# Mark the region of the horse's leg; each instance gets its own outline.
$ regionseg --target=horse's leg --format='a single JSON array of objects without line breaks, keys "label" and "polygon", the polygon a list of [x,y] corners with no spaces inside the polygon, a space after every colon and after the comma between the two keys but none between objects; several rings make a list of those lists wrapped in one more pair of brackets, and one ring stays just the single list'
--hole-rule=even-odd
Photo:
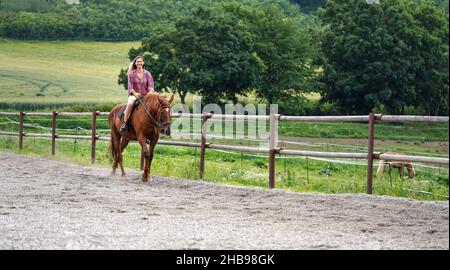
[{"label": "horse's leg", "polygon": [[415,175],[415,173],[414,167],[412,163],[412,162],[409,162],[407,167],[408,173],[408,177],[410,181],[411,183],[413,179]]},{"label": "horse's leg", "polygon": [[154,155],[154,149],[156,145],[156,141],[155,143],[151,142],[150,146],[148,162],[148,169],[150,181],[152,181],[153,180],[151,174],[151,165]]},{"label": "horse's leg", "polygon": [[392,172],[394,168],[394,163],[392,162],[387,163],[389,164],[389,180],[391,184],[392,187]]},{"label": "horse's leg", "polygon": [[[381,167],[381,179],[385,180],[384,179],[384,171],[386,167],[387,161],[383,160],[380,160],[379,166],[378,168],[379,172]],[[391,168],[389,166],[389,183],[391,186],[392,188],[392,178],[390,172]]]},{"label": "horse's leg", "polygon": [[378,164],[377,175],[378,178],[384,179],[384,174],[385,164],[384,160],[380,160]]},{"label": "horse's leg", "polygon": [[114,159],[112,168],[111,175],[115,175],[119,159],[118,146],[120,146],[120,142],[121,136],[117,131],[113,129],[111,133],[111,150],[113,161]]},{"label": "horse's leg", "polygon": [[116,174],[116,170],[118,166],[118,163],[116,157],[113,157],[113,159],[114,159],[112,168],[111,175],[112,176]]},{"label": "horse's leg", "polygon": [[145,159],[144,160],[144,171],[141,178],[143,182],[147,182],[148,181],[149,165],[148,167],[149,156],[149,152],[147,148],[147,145],[145,136],[138,136],[138,140],[143,150]]},{"label": "horse's leg", "polygon": [[400,165],[398,168],[398,171],[400,179],[403,181],[403,166]]},{"label": "horse's leg", "polygon": [[122,176],[123,177],[125,176],[125,172],[123,166],[123,151],[127,146],[129,142],[130,141],[123,138],[122,139],[120,145],[119,157],[118,162],[121,170]]}]

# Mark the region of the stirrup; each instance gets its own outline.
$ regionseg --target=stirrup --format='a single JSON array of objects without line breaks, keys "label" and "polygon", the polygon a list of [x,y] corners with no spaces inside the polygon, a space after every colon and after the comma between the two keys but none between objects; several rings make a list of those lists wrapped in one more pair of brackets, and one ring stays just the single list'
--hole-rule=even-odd
[{"label": "stirrup", "polygon": [[120,131],[123,132],[128,132],[129,128],[127,123],[125,123],[121,126]]}]

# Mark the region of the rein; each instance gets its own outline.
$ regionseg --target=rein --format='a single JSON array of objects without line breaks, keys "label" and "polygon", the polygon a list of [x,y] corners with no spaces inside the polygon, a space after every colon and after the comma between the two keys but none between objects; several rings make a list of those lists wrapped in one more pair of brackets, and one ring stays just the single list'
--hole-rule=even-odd
[{"label": "rein", "polygon": [[[138,97],[140,98],[138,99],[140,103],[144,109],[146,113],[156,126],[159,128],[166,126],[170,124],[172,123],[170,122],[166,122],[162,124],[161,124],[157,121],[154,118],[148,110],[144,103],[142,101],[142,97]],[[168,108],[172,108],[169,106],[161,106],[160,110],[161,109]],[[160,111],[161,113],[161,110]],[[155,128],[156,130],[156,127]]]}]

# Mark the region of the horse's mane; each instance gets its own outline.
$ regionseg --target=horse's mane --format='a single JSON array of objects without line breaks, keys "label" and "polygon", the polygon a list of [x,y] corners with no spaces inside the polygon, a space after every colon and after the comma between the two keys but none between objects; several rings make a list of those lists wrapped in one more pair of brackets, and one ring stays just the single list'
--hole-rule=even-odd
[{"label": "horse's mane", "polygon": [[144,102],[147,108],[151,111],[155,111],[159,109],[161,105],[166,105],[167,107],[167,103],[170,107],[170,105],[165,97],[157,93],[148,93],[144,98]]}]

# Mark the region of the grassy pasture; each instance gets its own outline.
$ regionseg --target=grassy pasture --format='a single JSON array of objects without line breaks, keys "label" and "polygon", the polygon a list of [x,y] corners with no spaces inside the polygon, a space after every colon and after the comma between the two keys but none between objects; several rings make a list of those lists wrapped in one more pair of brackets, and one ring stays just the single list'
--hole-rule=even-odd
[{"label": "grassy pasture", "polygon": [[128,65],[127,53],[130,48],[139,46],[139,42],[102,42],[80,41],[18,41],[0,38],[0,102],[15,103],[101,103],[112,102],[116,103],[124,100],[126,96],[125,89],[117,84],[117,77],[120,69]]},{"label": "grassy pasture", "polygon": [[[128,42],[69,41],[20,41],[0,38],[0,109],[15,109],[14,104],[26,104],[25,108],[47,109],[57,107],[63,107],[71,105],[115,104],[125,101],[127,93],[123,87],[117,83],[119,71],[129,65],[128,54],[129,49],[140,45],[140,41]],[[192,95],[187,95],[186,101],[192,103]],[[174,101],[179,102],[178,95]]]}]

